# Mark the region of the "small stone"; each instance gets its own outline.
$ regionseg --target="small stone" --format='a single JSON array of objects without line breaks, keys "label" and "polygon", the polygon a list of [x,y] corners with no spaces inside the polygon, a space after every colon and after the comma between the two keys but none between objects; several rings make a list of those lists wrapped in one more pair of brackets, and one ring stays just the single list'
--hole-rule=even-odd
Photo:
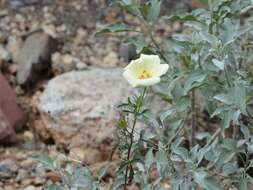
[{"label": "small stone", "polygon": [[174,22],[172,28],[173,32],[177,32],[181,30],[182,30],[182,25],[178,22]]},{"label": "small stone", "polygon": [[8,68],[8,72],[12,75],[15,75],[17,71],[17,64],[10,64]]},{"label": "small stone", "polygon": [[119,62],[118,55],[114,52],[110,52],[105,58],[104,56],[103,63],[107,66],[116,66]]},{"label": "small stone", "polygon": [[26,141],[29,141],[34,139],[34,136],[32,132],[30,131],[26,131],[23,133],[23,137],[24,137]]},{"label": "small stone", "polygon": [[57,32],[65,32],[67,29],[66,25],[62,25],[60,26],[59,26],[56,28]]},{"label": "small stone", "polygon": [[10,53],[3,47],[4,46],[0,44],[0,60],[9,61],[10,59]]},{"label": "small stone", "polygon": [[74,60],[74,59],[70,54],[67,54],[63,55],[63,63],[67,65],[73,64]]},{"label": "small stone", "polygon": [[[2,9],[4,10],[0,10],[0,17],[4,17],[4,16],[8,15],[8,10],[6,9]],[[3,2],[4,3],[0,3],[0,5],[5,3]],[[3,0],[3,1],[4,1],[5,0]],[[1,2],[1,1],[0,0],[0,2]],[[0,37],[0,39],[1,39],[1,38]]]},{"label": "small stone", "polygon": [[57,38],[57,34],[56,29],[54,25],[45,25],[42,27],[44,32],[50,36],[54,37],[52,38]]},{"label": "small stone", "polygon": [[22,169],[19,169],[18,172],[18,174],[16,178],[16,181],[19,182],[26,178],[29,174],[26,170]]},{"label": "small stone", "polygon": [[52,67],[53,71],[55,74],[59,74],[67,72],[73,70],[75,70],[76,66],[76,63],[77,59],[73,57],[73,56],[69,54],[65,54],[63,55],[58,52],[57,52],[53,54],[52,59]]},{"label": "small stone", "polygon": [[86,67],[88,67],[86,63],[79,61],[76,63],[76,66],[77,70],[84,70],[88,68]]},{"label": "small stone", "polygon": [[72,148],[70,151],[70,157],[80,161],[84,163],[89,165],[97,163],[102,161],[102,157],[100,152],[96,149],[89,148],[83,149],[85,148],[75,147],[77,148]]},{"label": "small stone", "polygon": [[3,189],[4,190],[16,190],[16,188],[12,185],[5,185]]},{"label": "small stone", "polygon": [[18,167],[15,161],[11,159],[4,159],[6,160],[1,160],[0,165],[0,176],[1,180],[3,178],[10,178],[16,175],[17,170],[18,172]]},{"label": "small stone", "polygon": [[15,93],[18,95],[22,95],[26,92],[19,86],[16,86],[15,89]]},{"label": "small stone", "polygon": [[36,187],[35,187],[31,185],[27,187],[23,190],[36,190]]},{"label": "small stone", "polygon": [[46,175],[50,180],[54,183],[61,181],[61,177],[55,173],[53,172],[47,172]]}]

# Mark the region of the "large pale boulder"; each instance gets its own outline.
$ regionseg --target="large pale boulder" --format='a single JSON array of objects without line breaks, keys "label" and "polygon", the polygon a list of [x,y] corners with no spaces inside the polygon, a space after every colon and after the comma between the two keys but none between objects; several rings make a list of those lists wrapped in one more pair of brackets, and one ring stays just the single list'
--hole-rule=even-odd
[{"label": "large pale boulder", "polygon": [[122,76],[122,69],[116,68],[107,69],[91,68],[90,70],[80,71],[73,71],[56,77],[49,82],[39,100],[38,108],[41,114],[46,129],[50,134],[58,146],[59,144],[69,149],[76,147],[101,147],[100,144],[109,143],[114,139],[114,132],[116,128],[116,121],[118,118],[118,114],[115,107],[125,98],[133,94],[133,89],[125,81]]}]

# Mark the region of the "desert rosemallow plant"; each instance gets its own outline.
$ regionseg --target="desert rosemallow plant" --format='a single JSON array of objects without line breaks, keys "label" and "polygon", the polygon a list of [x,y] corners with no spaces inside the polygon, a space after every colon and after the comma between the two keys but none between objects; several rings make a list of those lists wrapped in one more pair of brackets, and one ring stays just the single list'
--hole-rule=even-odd
[{"label": "desert rosemallow plant", "polygon": [[[185,23],[184,31],[158,40],[155,35],[156,24],[160,13],[160,6],[163,0],[112,0],[124,10],[140,20],[141,27],[133,27],[128,24],[116,23],[101,29],[97,34],[112,32],[130,32],[123,41],[135,45],[139,58],[131,62],[124,70],[123,76],[134,88],[139,87],[141,93],[132,96],[118,106],[121,116],[117,124],[117,140],[115,144],[119,151],[121,162],[111,184],[111,190],[126,189],[131,184],[135,184],[142,190],[164,190],[166,184],[170,186],[172,190],[192,190],[202,188],[206,190],[225,190],[228,185],[230,189],[247,190],[253,175],[253,153],[252,149],[253,103],[252,99],[253,89],[253,75],[249,66],[253,59],[253,46],[252,17],[249,18],[247,13],[252,13],[253,0],[209,0],[209,9],[198,9],[191,12],[175,14],[160,18],[172,22],[178,22]],[[69,172],[69,166],[66,175],[62,176],[63,186],[69,189],[93,189],[87,187],[87,183],[97,189],[103,185],[102,175],[94,176],[89,172],[85,172],[74,169],[75,174]],[[149,109],[149,103],[156,94],[164,101],[164,105],[158,110]],[[55,170],[52,159],[38,159],[51,170]],[[76,188],[77,184],[81,186],[87,188]],[[106,174],[104,168],[101,173]],[[168,64],[161,64],[162,61]]]},{"label": "desert rosemallow plant", "polygon": [[[127,152],[126,161],[130,163],[126,165],[124,176],[124,190],[126,190],[128,182],[132,181],[130,173],[132,172],[133,165],[131,164],[134,156],[132,151],[134,144],[134,136],[137,119],[146,111],[142,110],[144,105],[145,97],[148,91],[148,87],[156,84],[161,81],[161,76],[165,74],[168,70],[169,66],[168,64],[160,64],[161,61],[158,55],[151,55],[141,54],[139,58],[130,62],[130,64],[125,67],[123,75],[125,79],[129,82],[132,87],[143,87],[142,93],[138,95],[134,98],[132,104],[129,98],[130,103],[122,104],[123,110],[125,106],[126,109],[130,108],[130,110],[125,110],[128,114],[131,113],[133,117],[133,121],[126,120],[126,118],[122,117],[119,124],[124,131],[128,133],[128,136],[126,136]],[[132,126],[127,126],[126,123],[132,123]]]},{"label": "desert rosemallow plant", "polygon": [[149,55],[141,54],[139,58],[130,62],[130,64],[125,67],[123,75],[126,80],[130,83],[132,87],[145,86],[150,86],[159,83],[161,79],[161,76],[165,74],[168,70],[169,66],[168,64],[162,64],[160,63],[161,61],[158,55]]}]

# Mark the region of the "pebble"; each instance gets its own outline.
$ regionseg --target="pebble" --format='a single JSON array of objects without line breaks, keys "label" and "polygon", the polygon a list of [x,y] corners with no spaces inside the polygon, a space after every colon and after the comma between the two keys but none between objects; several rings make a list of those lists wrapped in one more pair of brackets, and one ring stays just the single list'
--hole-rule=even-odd
[{"label": "pebble", "polygon": [[103,63],[104,65],[109,66],[116,66],[119,62],[118,55],[114,52],[113,51],[111,52],[107,55],[106,56],[105,58],[104,56]]},{"label": "pebble", "polygon": [[101,162],[102,160],[101,153],[96,149],[89,148],[83,149],[85,148],[75,147],[77,148],[72,148],[70,151],[70,157],[76,160],[78,160],[84,163],[89,165]]},{"label": "pebble", "polygon": [[19,182],[26,178],[29,174],[26,170],[23,169],[19,169],[18,172],[16,179],[17,182]]},{"label": "pebble", "polygon": [[36,187],[35,187],[31,185],[27,187],[23,190],[36,190]]},{"label": "pebble", "polygon": [[76,63],[76,66],[77,70],[84,70],[88,68],[87,64],[83,62],[79,61]]},{"label": "pebble", "polygon": [[6,50],[4,46],[0,44],[0,60],[9,61],[10,59],[10,53]]}]

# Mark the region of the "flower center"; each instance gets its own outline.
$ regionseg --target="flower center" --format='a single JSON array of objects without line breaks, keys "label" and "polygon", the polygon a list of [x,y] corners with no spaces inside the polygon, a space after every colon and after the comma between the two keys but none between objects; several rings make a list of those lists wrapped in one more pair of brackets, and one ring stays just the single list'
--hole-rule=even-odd
[{"label": "flower center", "polygon": [[144,79],[151,78],[152,76],[147,70],[144,70],[140,73],[139,78],[139,79],[143,80]]}]

